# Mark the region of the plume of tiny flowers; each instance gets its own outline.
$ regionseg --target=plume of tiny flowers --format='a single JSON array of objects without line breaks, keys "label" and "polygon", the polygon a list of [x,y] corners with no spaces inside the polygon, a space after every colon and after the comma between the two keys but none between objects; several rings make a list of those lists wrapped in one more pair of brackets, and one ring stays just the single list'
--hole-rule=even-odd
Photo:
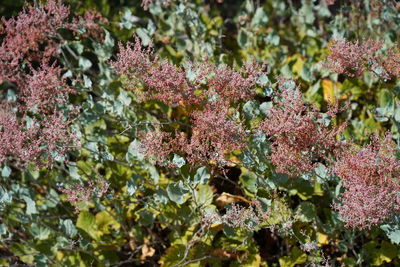
[{"label": "plume of tiny flowers", "polygon": [[385,71],[392,77],[396,78],[400,78],[400,52],[398,48],[391,48],[383,59],[382,61],[382,65]]},{"label": "plume of tiny flowers", "polygon": [[[62,5],[61,1],[50,0],[45,4],[39,4],[39,7],[30,6],[24,9],[17,17],[8,20],[2,18],[3,25],[2,32],[4,36],[0,49],[1,66],[6,65],[6,70],[13,70],[17,72],[21,61],[26,58],[29,62],[37,60],[43,63],[57,52],[59,43],[51,41],[51,37],[55,37],[58,29],[67,25],[65,21],[69,14],[69,8]],[[4,79],[4,76],[9,80],[15,72],[7,73],[3,70],[1,79]],[[42,44],[46,44],[45,49],[41,49]]]},{"label": "plume of tiny flowers", "polygon": [[61,69],[53,65],[42,64],[40,68],[36,70],[32,68],[30,74],[25,76],[25,83],[21,87],[20,99],[23,101],[24,106],[23,108],[27,110],[37,110],[38,112],[47,113],[51,112],[57,105],[66,103],[69,94],[76,92],[66,84],[64,79],[61,76]]},{"label": "plume of tiny flowers", "polygon": [[37,137],[40,132],[38,125],[34,123],[28,127],[24,127],[25,120],[22,120],[22,123],[17,119],[16,112],[12,110],[9,106],[3,105],[0,110],[0,163],[9,160],[13,155],[19,166],[20,162],[36,161],[41,153],[40,143]]},{"label": "plume of tiny flowers", "polygon": [[187,140],[186,136],[182,133],[175,133],[174,137],[172,133],[162,131],[160,128],[156,128],[155,130],[146,132],[145,134],[140,134],[140,152],[145,156],[152,160],[156,163],[161,166],[168,166],[173,167],[169,161],[168,162],[168,157],[173,153],[182,153],[183,149],[187,144]]},{"label": "plume of tiny flowers", "polygon": [[226,65],[204,64],[198,65],[196,71],[200,73],[198,80],[206,82],[208,89],[206,93],[210,98],[216,94],[220,96],[220,98],[229,102],[235,103],[241,100],[248,100],[255,96],[255,88],[257,83],[257,79],[261,76],[265,66],[260,66],[254,63],[252,63],[242,67],[238,72]]},{"label": "plume of tiny flowers", "polygon": [[55,159],[64,154],[78,143],[74,134],[68,131],[69,121],[65,119],[63,113],[58,113],[47,114],[40,120],[31,117],[29,124],[27,115],[17,119],[16,112],[11,111],[9,107],[3,105],[0,111],[0,163],[6,161],[13,160],[16,165],[23,166],[33,162],[38,166],[43,166],[45,160],[47,166],[51,166]]},{"label": "plume of tiny flowers", "polygon": [[[314,170],[319,161],[327,159],[336,150],[340,148],[340,144],[335,137],[343,131],[345,125],[331,129],[321,121],[322,115],[312,108],[304,104],[301,91],[298,87],[294,89],[287,89],[281,85],[281,91],[274,99],[274,106],[269,110],[267,119],[261,124],[261,128],[271,140],[272,151],[271,160],[276,167],[276,172],[286,174],[292,177],[296,177],[304,173]],[[335,116],[335,111],[331,110],[329,114]]]},{"label": "plume of tiny flowers", "polygon": [[207,105],[204,110],[193,112],[191,115],[193,122],[192,134],[189,142],[185,150],[187,154],[188,161],[192,163],[201,163],[208,164],[210,161],[219,165],[226,165],[225,154],[232,152],[235,150],[239,150],[245,146],[246,137],[246,133],[241,124],[231,117],[227,106],[222,103],[217,102],[217,103]]},{"label": "plume of tiny flowers", "polygon": [[107,24],[108,20],[95,10],[85,10],[83,16],[78,16],[73,19],[71,24],[68,28],[76,32],[79,32],[83,30],[81,37],[86,38],[90,37],[99,40],[103,39],[104,35],[104,31],[100,25],[103,24]]},{"label": "plume of tiny flowers", "polygon": [[391,135],[387,134],[384,139],[374,137],[371,143],[365,147],[359,148],[353,146],[349,149],[342,152],[338,160],[333,169],[334,173],[338,175],[343,182],[343,186],[345,190],[338,199],[340,202],[333,205],[336,210],[338,210],[340,218],[345,222],[347,227],[352,227],[362,229],[368,228],[382,223],[389,219],[400,211],[400,183],[399,179],[400,171],[400,161],[396,158],[397,149],[396,145],[393,141]]},{"label": "plume of tiny flowers", "polygon": [[59,187],[59,191],[67,195],[67,200],[75,207],[75,211],[79,213],[78,203],[84,201],[88,201],[93,198],[100,198],[107,193],[109,187],[109,183],[104,180],[100,179],[96,185],[93,181],[89,181],[87,185],[78,184],[69,189],[65,188]]},{"label": "plume of tiny flowers", "polygon": [[162,61],[157,57],[154,56],[151,48],[143,49],[137,36],[134,43],[128,43],[125,48],[120,42],[119,47],[120,51],[117,56],[117,60],[111,63],[118,74],[125,75],[128,79],[128,87],[131,89],[136,89],[139,81],[144,87],[144,91],[141,91],[141,100],[158,100],[169,105],[188,104],[198,101],[194,94],[194,88],[190,85],[186,79],[186,72],[180,68],[166,61]]},{"label": "plume of tiny flowers", "polygon": [[328,48],[330,52],[329,56],[324,64],[324,66],[339,74],[344,74],[350,77],[360,77],[364,71],[368,70],[372,70],[377,67],[380,61],[376,55],[376,52],[382,48],[382,43],[378,41],[368,40],[361,43],[358,40],[354,42],[350,42],[345,40],[333,40],[330,44]]}]

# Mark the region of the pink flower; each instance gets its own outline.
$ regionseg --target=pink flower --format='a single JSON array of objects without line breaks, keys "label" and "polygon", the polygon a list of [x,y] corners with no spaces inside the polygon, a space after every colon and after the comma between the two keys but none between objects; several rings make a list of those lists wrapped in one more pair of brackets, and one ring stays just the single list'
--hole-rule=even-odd
[{"label": "pink flower", "polygon": [[[65,19],[69,16],[69,9],[60,3],[62,1],[50,0],[45,5],[41,4],[37,7],[30,6],[22,11],[16,18],[12,18],[8,20],[2,18],[3,25],[3,34],[5,34],[0,50],[1,66],[7,65],[7,69],[13,68],[18,72],[20,62],[24,59],[31,61],[38,59],[39,62],[43,62],[48,61],[50,57],[56,54],[58,49],[59,44],[50,39],[56,37],[58,29],[66,25]],[[3,73],[1,79],[4,79],[4,76],[10,78],[13,76]],[[45,50],[41,49],[41,45],[45,45]]]},{"label": "pink flower", "polygon": [[168,161],[168,157],[173,153],[183,153],[184,148],[187,144],[187,140],[186,136],[182,133],[181,134],[175,133],[175,137],[170,133],[161,131],[161,129],[157,128],[153,131],[150,131],[146,133],[141,135],[141,139],[140,152],[147,157],[151,159],[161,166],[169,166],[174,167]]},{"label": "pink flower", "polygon": [[193,123],[192,134],[189,143],[185,149],[188,155],[188,160],[193,163],[197,162],[206,164],[212,161],[220,165],[224,165],[228,162],[225,159],[225,154],[238,150],[244,147],[246,139],[246,134],[241,124],[236,121],[231,115],[227,106],[226,106],[221,103],[217,103],[213,105],[210,104],[206,106],[204,110],[192,113]]},{"label": "pink flower", "polygon": [[63,188],[59,188],[59,190],[63,193],[67,195],[67,200],[72,203],[75,207],[76,212],[79,212],[78,203],[79,202],[84,201],[88,201],[93,198],[100,198],[104,195],[105,195],[108,190],[109,184],[104,180],[98,180],[98,184],[96,184],[92,181],[89,181],[87,185],[86,186],[84,185],[78,184],[69,189]]},{"label": "pink flower", "polygon": [[368,146],[363,148],[357,148],[353,146],[349,149],[343,152],[338,161],[334,167],[334,171],[342,180],[345,191],[339,198],[341,204],[334,204],[334,208],[339,211],[339,215],[348,227],[356,227],[362,229],[370,227],[384,222],[400,211],[400,184],[398,179],[400,172],[400,162],[395,155],[396,151],[396,145],[389,134],[382,141],[375,137]]},{"label": "pink flower", "polygon": [[69,150],[76,144],[76,139],[73,133],[68,130],[69,121],[64,119],[63,113],[55,114],[55,113],[46,115],[40,120],[32,118],[29,121],[27,116],[18,119],[15,112],[11,111],[9,107],[3,106],[0,112],[0,162],[11,161],[18,165],[26,165],[33,162],[39,166],[43,166],[43,160],[47,161],[47,166],[50,166],[54,161],[56,157],[64,155]]},{"label": "pink flower", "polygon": [[[204,104],[208,98],[212,98],[217,95],[220,101],[228,103],[234,103],[242,100],[248,100],[255,95],[256,83],[265,66],[259,66],[256,64],[251,64],[244,66],[241,70],[236,71],[227,66],[221,65],[214,65],[207,62],[200,64],[192,64],[192,69],[185,70],[166,61],[163,61],[153,55],[151,48],[143,49],[137,36],[134,43],[128,43],[126,47],[119,44],[120,52],[116,61],[111,63],[118,74],[127,76],[127,83],[129,88],[137,91],[142,100],[158,100],[169,105],[189,105]],[[140,85],[144,86],[143,90],[139,91]],[[196,76],[192,79],[187,77],[192,75]]]},{"label": "pink flower", "polygon": [[32,74],[26,75],[24,84],[20,84],[22,85],[20,97],[24,104],[24,109],[28,110],[35,109],[39,112],[43,112],[47,113],[52,111],[57,105],[66,103],[69,94],[76,92],[66,84],[64,79],[61,76],[61,70],[57,67],[43,64],[38,70],[32,69]]},{"label": "pink flower", "polygon": [[[148,10],[148,9],[150,6],[155,0],[142,0],[142,3],[141,4],[144,10]],[[161,0],[165,8],[166,7],[170,5],[170,3],[174,0]]]},{"label": "pink flower", "polygon": [[83,38],[87,38],[91,37],[95,39],[100,40],[102,39],[104,35],[104,31],[102,27],[99,25],[108,23],[108,20],[101,15],[100,13],[95,10],[85,10],[83,16],[78,16],[74,18],[72,22],[69,26],[68,28],[76,32],[77,32],[82,29],[86,31],[81,35]]},{"label": "pink flower", "polygon": [[[271,159],[272,163],[277,167],[276,171],[290,176],[295,177],[307,172],[313,171],[319,162],[327,159],[336,150],[341,147],[335,136],[341,133],[345,126],[345,124],[337,128],[333,127],[330,128],[320,121],[323,115],[303,103],[302,96],[299,88],[293,89],[286,89],[281,87],[281,92],[274,100],[274,105],[268,112],[268,118],[262,123],[261,128],[271,139],[272,152]],[[335,116],[335,111],[331,110],[331,115]]]},{"label": "pink flower", "polygon": [[202,222],[204,226],[208,227],[215,223],[221,223],[234,228],[243,228],[248,230],[253,231],[257,230],[260,226],[270,214],[269,212],[264,212],[259,201],[255,201],[247,207],[243,207],[235,203],[232,204],[230,208],[228,208],[225,214],[221,216],[214,212],[205,214],[203,215]]},{"label": "pink flower", "polygon": [[248,100],[255,96],[256,92],[255,90],[257,79],[260,77],[265,66],[260,67],[259,65],[253,63],[253,64],[246,65],[238,71],[236,71],[225,65],[215,65],[207,63],[198,66],[195,70],[201,74],[196,78],[200,81],[204,80],[208,88],[206,94],[210,97],[216,94],[219,95],[220,99],[229,103],[230,102],[235,103],[241,100]]},{"label": "pink flower", "polygon": [[120,52],[117,61],[110,63],[116,70],[118,74],[126,75],[128,79],[128,87],[134,90],[138,88],[138,83],[143,84],[144,90],[140,92],[142,100],[159,100],[167,104],[172,104],[176,105],[197,102],[194,96],[194,88],[187,82],[185,71],[178,67],[165,61],[161,61],[153,55],[151,48],[145,49],[142,48],[138,37],[135,37],[135,43],[128,43],[126,48],[119,44]]},{"label": "pink flower", "polygon": [[376,55],[376,52],[382,48],[382,43],[377,41],[369,40],[365,41],[360,44],[359,41],[351,42],[344,40],[333,40],[329,46],[330,54],[325,62],[325,66],[330,69],[334,72],[347,75],[350,77],[360,77],[364,71],[368,70],[372,70],[378,64],[379,60]]}]

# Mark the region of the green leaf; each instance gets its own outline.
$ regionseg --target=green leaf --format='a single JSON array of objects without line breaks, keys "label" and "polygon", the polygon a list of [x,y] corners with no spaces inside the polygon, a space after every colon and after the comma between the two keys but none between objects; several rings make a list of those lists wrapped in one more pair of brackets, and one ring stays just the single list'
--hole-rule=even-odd
[{"label": "green leaf", "polygon": [[153,224],[154,220],[154,214],[152,212],[145,208],[142,209],[137,212],[137,213],[139,217],[139,221],[142,225],[147,226],[151,226]]},{"label": "green leaf", "polygon": [[297,265],[298,264],[302,264],[306,262],[307,258],[307,254],[301,250],[296,246],[291,250],[290,255],[291,256],[286,256],[279,258],[279,263],[281,267],[293,267]]},{"label": "green leaf", "polygon": [[274,31],[273,31],[269,33],[265,39],[265,41],[266,43],[274,46],[278,46],[280,42],[280,38],[279,34]]},{"label": "green leaf", "polygon": [[142,28],[138,28],[136,31],[136,33],[140,38],[143,46],[147,46],[151,43],[151,39],[149,35],[148,36],[148,32],[147,30]]},{"label": "green leaf", "polygon": [[198,206],[199,207],[203,207],[207,206],[211,204],[213,200],[213,193],[211,187],[208,185],[199,185],[197,191],[195,191],[194,197],[195,201]]},{"label": "green leaf", "polygon": [[205,167],[202,167],[198,168],[194,176],[193,183],[195,187],[198,184],[206,184],[210,178],[210,174],[208,169]]},{"label": "green leaf", "polygon": [[30,232],[33,236],[35,239],[42,240],[46,239],[50,236],[51,232],[49,228],[37,225],[36,223],[32,223],[30,227]]},{"label": "green leaf", "polygon": [[395,219],[393,222],[386,224],[381,225],[380,227],[385,233],[390,240],[395,244],[400,244],[400,228],[399,217],[395,217]]},{"label": "green leaf", "polygon": [[136,182],[139,178],[139,176],[135,174],[133,174],[131,179],[128,180],[126,184],[127,188],[127,192],[129,196],[131,196],[136,192],[137,188]]},{"label": "green leaf", "polygon": [[115,230],[117,230],[120,228],[120,224],[111,214],[111,213],[105,210],[102,211],[96,214],[95,218],[96,220],[97,228],[103,233],[110,233],[109,228],[111,228]]},{"label": "green leaf", "polygon": [[15,92],[13,91],[15,90],[9,89],[7,91],[6,100],[11,101],[15,101],[17,100],[17,96]]},{"label": "green leaf", "polygon": [[174,154],[173,158],[172,162],[173,160],[173,164],[179,168],[180,168],[186,164],[186,162],[184,158],[176,154]]},{"label": "green leaf", "polygon": [[35,201],[33,201],[30,197],[26,196],[21,197],[23,198],[23,199],[26,203],[26,213],[27,215],[36,214],[38,213],[36,209],[36,206]]},{"label": "green leaf", "polygon": [[97,227],[96,220],[95,216],[89,212],[87,211],[82,211],[79,215],[77,220],[76,227],[82,230],[86,233],[92,238],[96,240],[100,239],[100,234]]},{"label": "green leaf", "polygon": [[241,46],[243,48],[249,46],[250,46],[251,42],[252,35],[251,32],[248,31],[242,28],[239,30],[238,37],[238,41],[237,39],[239,46]]},{"label": "green leaf", "polygon": [[128,148],[128,150],[126,154],[126,160],[131,163],[134,160],[142,161],[144,159],[144,155],[140,152],[140,145],[141,145],[139,141],[135,139],[135,140],[131,142]]},{"label": "green leaf", "polygon": [[261,113],[265,116],[268,116],[269,111],[273,106],[273,105],[272,101],[268,101],[270,102],[264,102],[260,105],[259,109]]},{"label": "green leaf", "polygon": [[362,248],[363,252],[371,266],[382,266],[386,261],[386,263],[390,263],[397,255],[397,247],[389,242],[385,241],[379,242],[374,240],[364,244]]},{"label": "green leaf", "polygon": [[269,79],[267,75],[264,74],[262,75],[259,77],[258,77],[256,81],[258,85],[263,86],[265,86],[270,83]]},{"label": "green leaf", "polygon": [[257,175],[255,173],[251,172],[245,172],[241,174],[239,178],[245,189],[252,193],[257,193],[258,187]]},{"label": "green leaf", "polygon": [[61,230],[69,237],[73,238],[77,233],[77,230],[75,226],[72,221],[73,220],[67,219],[65,220],[61,220],[60,223]]},{"label": "green leaf", "polygon": [[167,192],[164,190],[159,188],[154,195],[154,197],[155,201],[163,204],[167,204],[169,199],[168,196]]},{"label": "green leaf", "polygon": [[90,60],[86,58],[82,57],[80,57],[79,60],[79,67],[83,70],[81,71],[85,71],[91,68],[92,64]]},{"label": "green leaf", "polygon": [[5,165],[2,170],[1,175],[1,176],[6,178],[10,176],[11,172],[11,168],[10,168],[6,165]]},{"label": "green leaf", "polygon": [[262,7],[258,7],[256,11],[251,23],[251,27],[260,27],[265,26],[268,22],[268,17],[263,8]]},{"label": "green leaf", "polygon": [[168,185],[167,188],[167,193],[170,200],[178,204],[182,204],[186,201],[184,199],[185,194],[189,192],[189,191],[186,187],[182,182],[183,181],[178,181],[180,182],[175,182]]},{"label": "green leaf", "polygon": [[8,204],[12,202],[12,195],[5,189],[1,186],[0,187],[0,204],[4,203]]},{"label": "green leaf", "polygon": [[88,76],[87,75],[83,75],[84,85],[85,88],[91,88],[92,84],[92,82]]},{"label": "green leaf", "polygon": [[298,214],[300,221],[305,222],[309,222],[314,221],[317,215],[316,212],[316,208],[314,204],[310,202],[306,201],[305,202],[301,202],[301,203],[297,208],[296,213]]},{"label": "green leaf", "polygon": [[260,113],[260,109],[259,111],[258,103],[255,101],[251,100],[247,102],[246,102],[244,106],[243,107],[243,111],[247,119],[251,119],[256,118]]}]

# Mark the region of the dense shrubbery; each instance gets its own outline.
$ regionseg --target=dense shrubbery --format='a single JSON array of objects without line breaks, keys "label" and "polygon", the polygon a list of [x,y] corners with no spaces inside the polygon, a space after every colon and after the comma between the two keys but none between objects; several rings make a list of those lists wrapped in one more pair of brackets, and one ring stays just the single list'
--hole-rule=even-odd
[{"label": "dense shrubbery", "polygon": [[184,1],[147,0],[133,4],[129,1],[68,1],[49,0],[33,2],[18,10],[8,1],[2,8],[0,59],[0,215],[0,264],[7,266],[284,266],[308,265],[317,266],[400,264],[400,186],[399,133],[400,53],[399,48],[400,6],[392,0],[304,1]]}]

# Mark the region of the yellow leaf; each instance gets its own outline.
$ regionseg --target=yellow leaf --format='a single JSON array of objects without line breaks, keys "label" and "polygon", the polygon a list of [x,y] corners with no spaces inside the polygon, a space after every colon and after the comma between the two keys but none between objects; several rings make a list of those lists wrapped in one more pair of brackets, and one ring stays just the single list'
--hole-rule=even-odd
[{"label": "yellow leaf", "polygon": [[59,261],[63,259],[64,257],[64,253],[60,251],[57,251],[56,255],[56,259]]},{"label": "yellow leaf", "polygon": [[118,230],[120,227],[120,223],[116,221],[114,217],[108,212],[105,210],[102,211],[98,213],[97,213],[95,217],[97,226],[98,226],[98,229],[104,233],[109,233],[109,228],[111,228],[115,230]]},{"label": "yellow leaf", "polygon": [[237,202],[242,202],[248,203],[252,202],[248,200],[243,197],[238,195],[234,195],[224,192],[216,199],[216,202],[217,206],[222,207],[226,205],[231,204]]},{"label": "yellow leaf", "polygon": [[325,101],[333,104],[336,102],[336,98],[335,93],[337,90],[338,85],[337,83],[333,83],[333,81],[326,79],[325,78],[322,82],[322,84],[324,99]]},{"label": "yellow leaf", "polygon": [[140,257],[140,258],[143,262],[147,257],[152,257],[155,253],[155,249],[151,247],[146,244],[143,245],[141,250],[142,254]]},{"label": "yellow leaf", "polygon": [[318,232],[317,235],[318,246],[326,245],[329,244],[328,237],[329,236],[322,233]]},{"label": "yellow leaf", "polygon": [[295,62],[292,67],[292,71],[298,75],[300,74],[302,69],[305,62],[303,58],[300,54],[295,54],[294,56],[288,57],[286,62],[288,63],[294,60],[295,60]]}]

